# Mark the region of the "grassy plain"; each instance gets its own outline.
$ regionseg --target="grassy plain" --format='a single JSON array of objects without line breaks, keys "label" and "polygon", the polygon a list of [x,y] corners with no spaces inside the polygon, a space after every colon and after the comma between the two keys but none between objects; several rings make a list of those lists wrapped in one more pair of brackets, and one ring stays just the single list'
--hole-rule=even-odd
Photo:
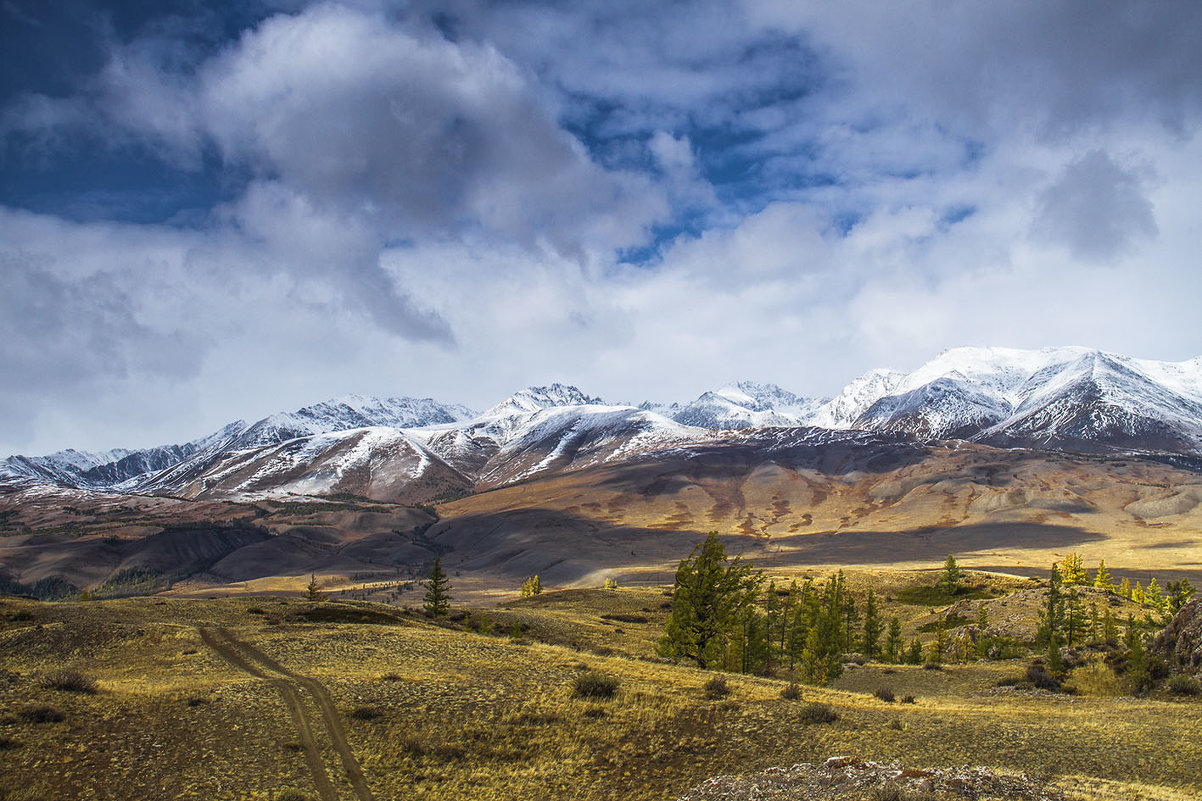
[{"label": "grassy plain", "polygon": [[[440,626],[384,605],[327,603],[316,606],[294,598],[145,599],[45,604],[6,597],[0,605],[0,799],[186,799],[268,801],[289,787],[319,799],[303,739],[283,700],[280,673],[250,674],[211,648],[212,632],[226,632],[289,672],[318,681],[330,699],[374,799],[671,799],[716,774],[746,773],[843,754],[915,767],[970,764],[1044,775],[1083,798],[1182,801],[1202,797],[1202,702],[1164,697],[1070,696],[997,688],[998,681],[1023,674],[1024,661],[975,663],[936,670],[871,664],[850,669],[829,688],[803,688],[801,699],[783,699],[786,679],[728,676],[731,694],[713,701],[702,688],[714,674],[662,662],[652,655],[666,612],[663,588],[565,591],[470,612],[460,625],[487,616],[500,632],[525,623],[521,640]],[[296,683],[336,798],[357,799],[313,695]],[[588,669],[618,678],[619,692],[609,700],[574,698],[573,681]],[[43,685],[46,675],[65,667],[98,679],[96,693],[70,692]],[[811,701],[829,704],[839,717],[833,723],[806,723],[805,708]],[[929,610],[894,602],[914,632]],[[916,701],[885,703],[871,693],[882,686]]]}]

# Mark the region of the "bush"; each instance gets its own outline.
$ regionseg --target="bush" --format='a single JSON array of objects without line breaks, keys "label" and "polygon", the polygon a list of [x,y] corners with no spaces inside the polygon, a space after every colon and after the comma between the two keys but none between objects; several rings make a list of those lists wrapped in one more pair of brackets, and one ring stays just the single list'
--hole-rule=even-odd
[{"label": "bush", "polygon": [[943,670],[942,664],[937,662],[927,662],[922,665],[924,670],[928,670],[937,671]]},{"label": "bush", "polygon": [[731,690],[725,678],[720,675],[709,680],[703,687],[704,694],[708,699],[715,700],[723,698],[729,695]]},{"label": "bush", "polygon": [[53,707],[45,705],[24,707],[19,713],[20,717],[24,720],[31,723],[55,723],[65,721],[65,715],[60,711]]},{"label": "bush", "polygon": [[573,696],[580,698],[612,698],[617,692],[619,685],[619,680],[615,677],[603,674],[596,671],[589,671],[576,677],[573,683]]},{"label": "bush", "polygon": [[365,721],[371,721],[383,717],[383,713],[376,707],[372,706],[361,706],[356,708],[350,713],[350,717],[356,720]]},{"label": "bush", "polygon": [[915,704],[917,699],[912,695],[906,695],[901,698],[901,703],[906,704]]},{"label": "bush", "polygon": [[300,790],[293,788],[286,788],[277,792],[274,797],[273,801],[311,801],[310,796]]},{"label": "bush", "polygon": [[791,682],[788,686],[783,689],[781,693],[781,697],[787,700],[797,700],[801,698],[802,694],[800,686],[795,682]]},{"label": "bush", "polygon": [[895,701],[895,694],[891,689],[882,687],[876,689],[873,693],[874,696],[880,700],[887,703],[891,703]]},{"label": "bush", "polygon": [[1196,677],[1180,674],[1174,676],[1169,680],[1168,685],[1169,690],[1173,693],[1179,695],[1197,696],[1202,694],[1202,685]]},{"label": "bush", "polygon": [[838,719],[837,713],[827,704],[816,702],[811,702],[802,707],[800,715],[800,722],[807,724],[819,724],[832,723]]},{"label": "bush", "polygon": [[40,683],[44,688],[63,691],[90,694],[94,694],[97,690],[97,681],[91,677],[73,670],[58,670],[43,676]]},{"label": "bush", "polygon": [[1041,664],[1033,664],[1027,668],[1026,675],[1026,680],[1032,684],[1035,688],[1055,692],[1059,692],[1061,688],[1060,682]]}]

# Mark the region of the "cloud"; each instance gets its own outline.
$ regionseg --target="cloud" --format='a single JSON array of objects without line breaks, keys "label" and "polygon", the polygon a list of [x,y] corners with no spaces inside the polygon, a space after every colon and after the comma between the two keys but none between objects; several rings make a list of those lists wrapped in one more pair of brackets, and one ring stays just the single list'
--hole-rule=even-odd
[{"label": "cloud", "polygon": [[1058,178],[1041,192],[1033,230],[1036,236],[1065,246],[1079,259],[1108,261],[1129,252],[1137,241],[1155,236],[1158,230],[1151,203],[1143,193],[1141,177],[1135,171],[1121,168],[1105,151],[1093,150],[1067,165]]}]

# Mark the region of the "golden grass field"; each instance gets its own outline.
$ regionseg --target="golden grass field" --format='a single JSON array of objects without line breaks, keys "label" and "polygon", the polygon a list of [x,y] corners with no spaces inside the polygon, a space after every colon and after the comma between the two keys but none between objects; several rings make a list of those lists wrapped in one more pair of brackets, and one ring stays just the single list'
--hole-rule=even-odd
[{"label": "golden grass field", "polygon": [[[315,680],[332,704],[347,744],[373,799],[673,799],[707,778],[847,755],[916,767],[976,764],[1046,776],[1079,798],[1180,801],[1202,797],[1202,702],[1159,695],[1135,699],[1103,686],[1100,695],[1069,696],[996,689],[997,680],[1023,673],[1026,661],[974,663],[933,670],[871,664],[849,670],[829,688],[803,688],[803,699],[785,700],[786,680],[728,675],[731,695],[711,701],[701,688],[715,674],[656,660],[652,656],[665,614],[662,588],[558,591],[484,610],[469,610],[472,622],[484,611],[502,632],[521,620],[529,628],[521,641],[445,627],[376,604],[311,603],[295,598],[141,599],[47,604],[6,597],[0,606],[0,799],[184,799],[268,801],[290,787],[319,800],[305,742],[284,701],[287,683],[300,698],[334,798],[363,799],[349,780],[314,692],[300,680]],[[602,671],[621,682],[613,700],[573,698],[572,681],[585,670]],[[264,657],[259,676],[238,668],[210,646],[217,631]],[[90,694],[44,688],[41,678],[59,668],[75,669],[98,679],[98,691]],[[991,617],[1023,601],[1023,580],[974,576],[992,588]],[[840,717],[834,723],[806,724],[801,711],[810,701],[828,702]],[[903,586],[916,575],[852,574],[852,585]],[[908,637],[930,611],[894,603],[885,613],[904,615]],[[886,686],[916,703],[884,703],[870,693]],[[64,717],[60,722],[33,722],[38,707],[51,707]],[[305,613],[338,620],[357,615],[376,622],[306,622]]]}]

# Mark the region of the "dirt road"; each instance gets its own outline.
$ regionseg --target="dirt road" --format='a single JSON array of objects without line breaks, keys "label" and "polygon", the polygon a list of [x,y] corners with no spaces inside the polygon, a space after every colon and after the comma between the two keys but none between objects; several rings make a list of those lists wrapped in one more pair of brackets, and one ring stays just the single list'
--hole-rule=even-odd
[{"label": "dirt road", "polygon": [[358,801],[375,801],[361,769],[351,750],[338,712],[324,686],[314,679],[289,670],[250,644],[238,639],[226,628],[200,628],[200,636],[207,645],[233,667],[270,683],[277,688],[291,716],[317,789],[322,801],[339,801],[339,795],[332,782],[313,731],[312,717],[306,708],[298,688],[306,690],[313,699],[326,731]]}]

